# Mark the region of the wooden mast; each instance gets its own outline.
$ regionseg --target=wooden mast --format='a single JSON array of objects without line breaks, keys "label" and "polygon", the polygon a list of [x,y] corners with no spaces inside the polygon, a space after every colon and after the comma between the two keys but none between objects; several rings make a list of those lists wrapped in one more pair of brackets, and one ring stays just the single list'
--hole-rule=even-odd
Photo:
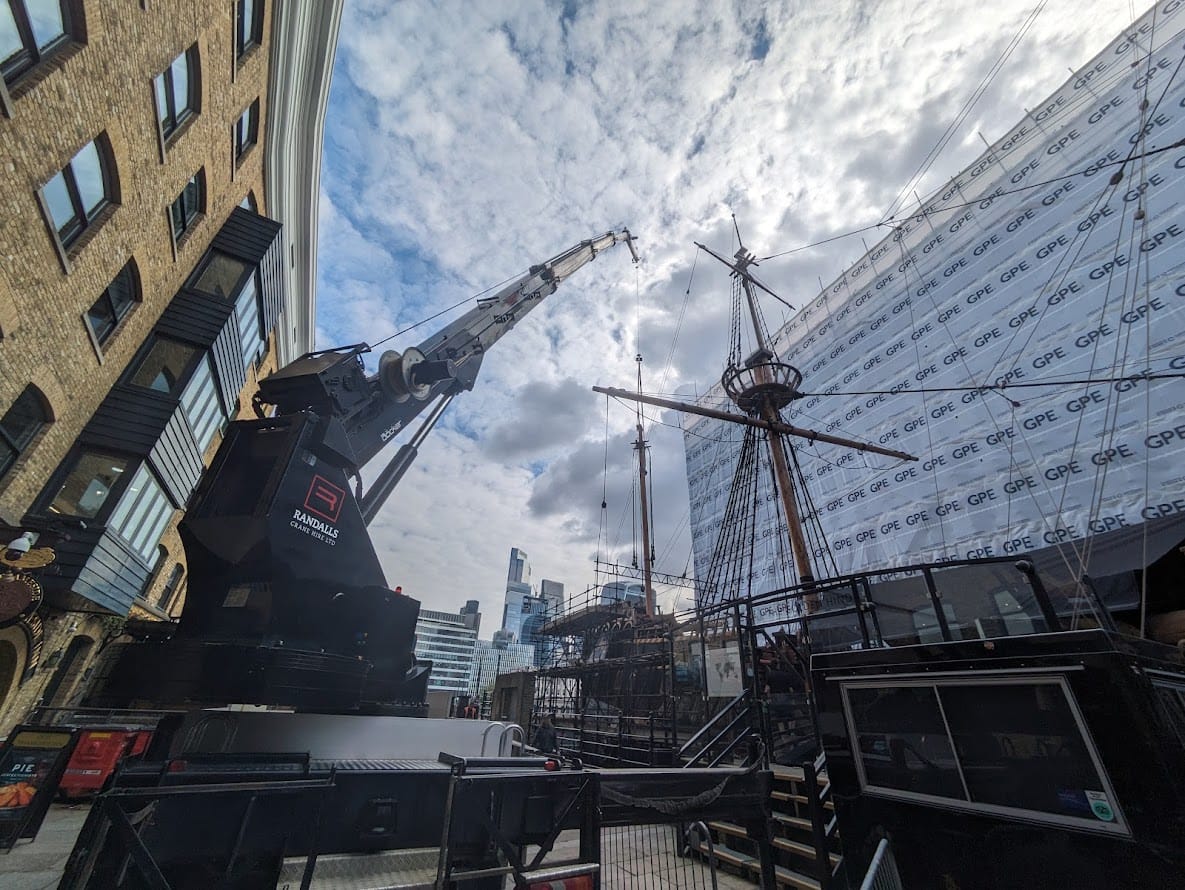
[{"label": "wooden mast", "polygon": [[[652,618],[655,614],[655,596],[652,584],[652,548],[650,538],[650,523],[647,484],[647,476],[646,443],[644,437],[642,403],[640,398],[637,403],[636,422],[637,437],[635,442],[638,458],[642,543],[642,567],[646,615]],[[637,394],[642,396],[642,381],[641,376],[642,356],[639,352],[636,356],[637,368]]]}]

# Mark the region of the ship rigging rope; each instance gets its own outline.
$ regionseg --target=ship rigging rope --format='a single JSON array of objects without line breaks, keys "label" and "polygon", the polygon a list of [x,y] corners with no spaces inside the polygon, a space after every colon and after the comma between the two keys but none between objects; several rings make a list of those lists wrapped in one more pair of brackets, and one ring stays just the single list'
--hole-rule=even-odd
[{"label": "ship rigging rope", "polygon": [[[893,220],[887,220],[868,224],[760,258],[761,263],[828,244],[838,240],[859,235],[881,228],[895,229],[904,224],[919,221],[927,221],[928,217],[963,210],[1004,197],[1060,183],[1079,177],[1089,177],[1111,167],[1122,167],[1131,161],[1155,156],[1166,152],[1185,147],[1185,138],[1163,146],[1159,146],[1134,155],[1130,155],[1120,160],[1090,165],[1080,170],[1074,171],[1046,180],[1036,181],[999,192],[990,198],[981,197],[961,202],[948,204],[940,208],[933,208]],[[1027,205],[1018,203],[1016,210],[1026,209]]]},{"label": "ship rigging rope", "polygon": [[[934,489],[935,505],[942,504],[942,496],[938,476],[938,463],[933,459],[935,454],[932,424],[926,422],[925,426],[931,466],[930,474]],[[909,286],[910,270],[920,279],[920,274],[911,264],[906,262],[904,238],[897,240],[903,267],[907,270],[904,277],[907,290]],[[945,516],[935,511],[938,521],[942,557],[948,556],[948,543],[945,531]],[[915,337],[913,342],[916,367],[924,367],[920,352],[920,345]],[[917,330],[913,301],[908,300],[911,329]],[[929,409],[927,403],[927,395],[923,392],[922,397],[923,414],[929,417]],[[949,326],[942,325],[950,338]],[[964,371],[966,366],[964,361]]]},{"label": "ship rigging rope", "polygon": [[991,67],[935,144],[885,213],[885,218],[891,220],[900,209],[906,196],[918,186],[937,158],[980,100],[1047,5],[1048,0],[1040,0],[1008,44],[1003,52]]}]

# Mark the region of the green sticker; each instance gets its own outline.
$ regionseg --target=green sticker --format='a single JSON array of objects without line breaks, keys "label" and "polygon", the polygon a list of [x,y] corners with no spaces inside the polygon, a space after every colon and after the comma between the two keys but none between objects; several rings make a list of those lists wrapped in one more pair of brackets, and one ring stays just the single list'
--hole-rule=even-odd
[{"label": "green sticker", "polygon": [[1104,792],[1090,791],[1085,792],[1087,798],[1090,803],[1091,810],[1095,817],[1103,821],[1110,822],[1115,821],[1115,814]]}]

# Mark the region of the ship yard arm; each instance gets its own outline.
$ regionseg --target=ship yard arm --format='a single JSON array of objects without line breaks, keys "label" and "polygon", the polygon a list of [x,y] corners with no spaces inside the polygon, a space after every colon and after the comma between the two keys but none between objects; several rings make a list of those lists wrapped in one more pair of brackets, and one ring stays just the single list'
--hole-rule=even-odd
[{"label": "ship yard arm", "polygon": [[764,429],[771,429],[784,434],[804,438],[808,440],[839,445],[863,452],[878,454],[906,461],[918,461],[917,457],[908,453],[886,448],[870,443],[835,436],[810,429],[714,409],[699,405],[638,394],[624,389],[594,386],[593,391],[616,398],[640,402],[655,406]]}]

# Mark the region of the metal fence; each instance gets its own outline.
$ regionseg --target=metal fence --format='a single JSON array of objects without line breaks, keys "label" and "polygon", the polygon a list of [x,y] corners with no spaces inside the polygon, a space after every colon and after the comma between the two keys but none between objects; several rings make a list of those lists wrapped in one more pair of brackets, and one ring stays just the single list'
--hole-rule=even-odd
[{"label": "metal fence", "polygon": [[890,844],[887,838],[881,838],[860,890],[904,890]]},{"label": "metal fence", "polygon": [[688,854],[705,839],[711,844],[710,834],[701,822],[687,827],[673,824],[661,825],[628,826],[604,829],[601,836],[601,890],[668,890],[675,887],[717,890],[716,864],[712,856],[705,862]]}]

